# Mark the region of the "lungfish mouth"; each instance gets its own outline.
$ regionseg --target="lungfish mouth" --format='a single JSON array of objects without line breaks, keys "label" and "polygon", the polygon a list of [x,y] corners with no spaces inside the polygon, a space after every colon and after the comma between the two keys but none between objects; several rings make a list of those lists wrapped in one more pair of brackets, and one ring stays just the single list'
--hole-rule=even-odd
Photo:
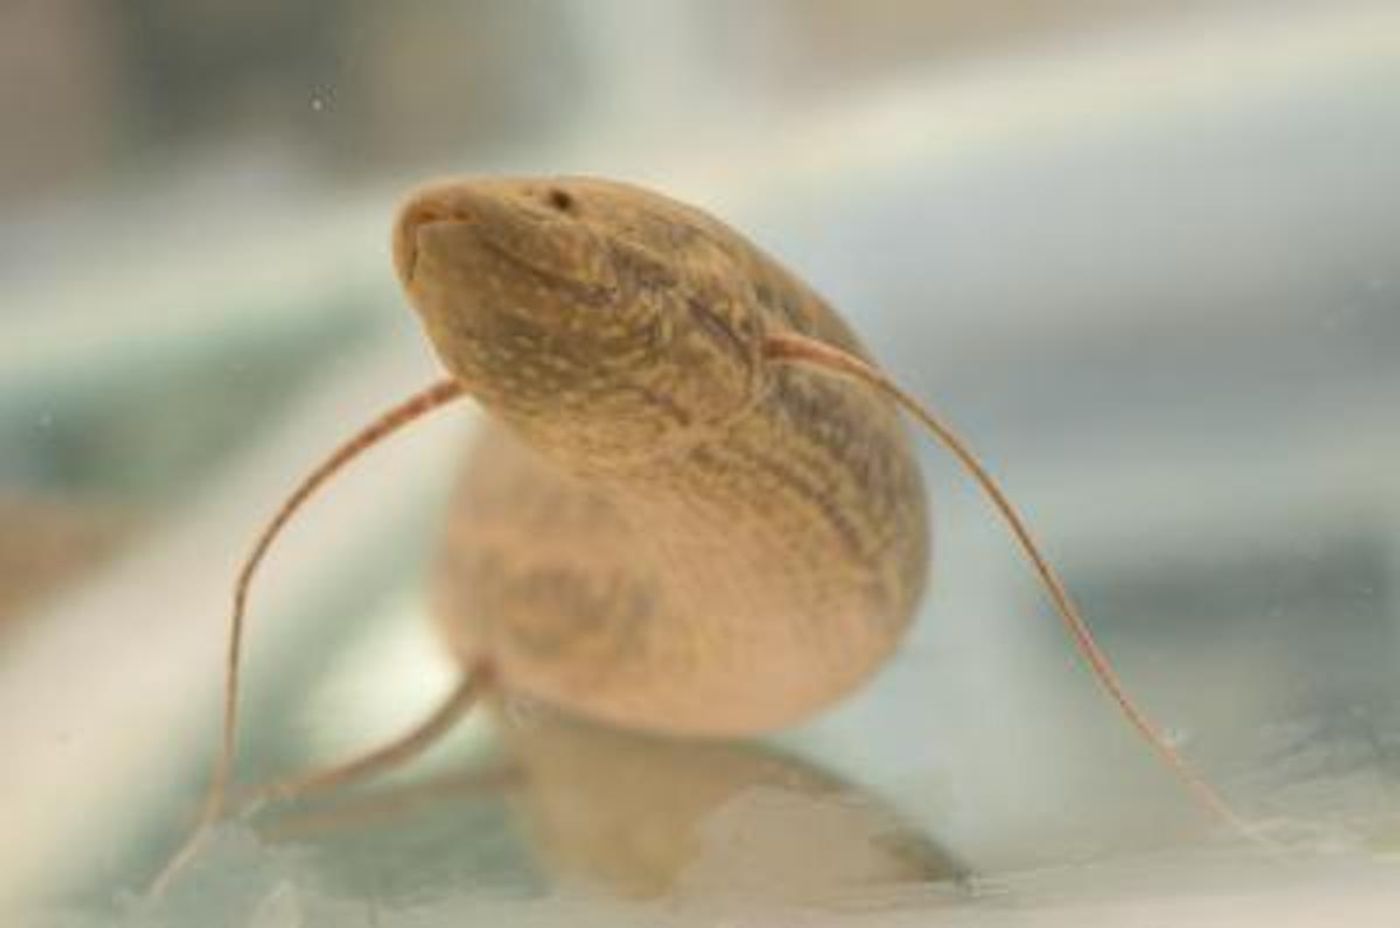
[{"label": "lungfish mouth", "polygon": [[564,292],[572,300],[587,306],[602,306],[613,302],[617,295],[617,287],[610,283],[583,280],[556,264],[544,261],[532,260],[493,239],[490,235],[482,235],[477,239],[481,249],[516,275],[529,278],[550,288]]}]

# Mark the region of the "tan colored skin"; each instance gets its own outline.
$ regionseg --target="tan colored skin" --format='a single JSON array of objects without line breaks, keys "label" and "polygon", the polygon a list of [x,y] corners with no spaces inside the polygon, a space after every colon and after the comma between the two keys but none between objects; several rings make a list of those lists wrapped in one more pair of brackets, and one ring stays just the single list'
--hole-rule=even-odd
[{"label": "tan colored skin", "polygon": [[851,331],[816,294],[740,235],[706,214],[649,191],[600,179],[450,181],[421,188],[404,205],[394,232],[395,263],[405,290],[449,372],[493,415],[471,456],[448,527],[440,613],[450,646],[468,668],[488,663],[501,686],[614,725],[686,735],[738,735],[778,729],[838,700],[878,668],[898,644],[924,588],[930,553],[924,488],[904,430],[888,398],[829,375],[769,361],[761,350],[765,335],[792,331],[866,357]]}]

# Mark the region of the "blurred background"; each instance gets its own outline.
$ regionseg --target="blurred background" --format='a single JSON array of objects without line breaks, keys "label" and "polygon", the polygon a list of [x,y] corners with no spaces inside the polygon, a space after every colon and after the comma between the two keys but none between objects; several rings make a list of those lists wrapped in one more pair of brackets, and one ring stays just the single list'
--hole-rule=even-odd
[{"label": "blurred background", "polygon": [[[0,836],[0,901],[46,898],[109,925],[114,905],[136,924],[183,924],[180,914],[129,906],[194,811],[214,744],[227,585],[252,533],[298,475],[371,415],[437,377],[437,367],[393,283],[386,241],[396,199],[412,184],[445,173],[593,173],[653,185],[731,220],[832,298],[898,379],[957,423],[1023,508],[1136,695],[1252,820],[1356,863],[1347,880],[1400,851],[1400,67],[1400,10],[1389,2],[740,0],[413,0],[392,4],[345,0],[7,0],[0,4]],[[929,880],[1167,853],[1212,832],[1094,688],[1003,528],[945,457],[926,447],[936,517],[934,583],[919,626],[887,672],[834,712],[772,742],[773,757],[822,771],[826,790],[872,803],[942,855]],[[456,410],[377,451],[313,506],[273,559],[255,594],[242,780],[352,753],[415,720],[452,678],[428,626],[425,572],[470,414]],[[474,797],[420,819],[281,841],[240,831],[215,848],[184,904],[228,906],[228,924],[279,924],[287,893],[315,888],[329,924],[360,924],[330,901],[413,897],[459,900],[485,885],[534,899],[559,882],[608,885],[597,873],[555,876],[499,797]],[[725,791],[685,826],[684,873],[737,847],[694,836],[749,787]],[[487,723],[475,721],[437,761],[440,768],[502,749]],[[757,833],[790,834],[774,858],[821,842],[766,806],[745,819]],[[649,814],[622,798],[616,814],[636,829]]]}]

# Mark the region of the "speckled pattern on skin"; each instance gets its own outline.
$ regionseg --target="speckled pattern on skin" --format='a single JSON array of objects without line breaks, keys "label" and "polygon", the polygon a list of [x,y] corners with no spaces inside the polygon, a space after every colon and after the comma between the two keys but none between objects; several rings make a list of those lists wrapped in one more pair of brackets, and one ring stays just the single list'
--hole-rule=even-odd
[{"label": "speckled pattern on skin", "polygon": [[492,417],[465,464],[441,559],[438,614],[452,648],[467,666],[488,659],[501,686],[613,724],[676,734],[737,735],[780,728],[838,700],[875,671],[898,644],[925,586],[929,555],[928,516],[923,485],[903,427],[888,399],[852,383],[763,359],[762,342],[768,332],[799,332],[866,358],[851,331],[815,293],[733,230],[698,210],[630,185],[584,178],[448,181],[421,188],[404,205],[393,238],[398,273],[443,362]]}]

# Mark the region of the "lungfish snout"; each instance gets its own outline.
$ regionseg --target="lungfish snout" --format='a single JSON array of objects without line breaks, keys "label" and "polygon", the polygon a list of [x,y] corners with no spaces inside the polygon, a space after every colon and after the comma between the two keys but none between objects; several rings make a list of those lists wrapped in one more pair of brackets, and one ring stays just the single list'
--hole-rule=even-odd
[{"label": "lungfish snout", "polygon": [[465,270],[484,271],[504,279],[514,276],[533,283],[568,287],[607,288],[615,283],[610,250],[588,223],[579,219],[577,202],[560,188],[537,187],[490,180],[475,182],[448,182],[427,186],[413,193],[401,206],[393,231],[394,260],[401,283],[407,288],[425,285],[423,255],[431,246],[434,264],[444,273],[455,274]]},{"label": "lungfish snout", "polygon": [[402,285],[408,286],[413,280],[420,248],[420,236],[423,229],[436,224],[473,222],[477,214],[453,186],[444,185],[424,188],[412,194],[401,206],[395,221],[392,236],[393,261]]}]

